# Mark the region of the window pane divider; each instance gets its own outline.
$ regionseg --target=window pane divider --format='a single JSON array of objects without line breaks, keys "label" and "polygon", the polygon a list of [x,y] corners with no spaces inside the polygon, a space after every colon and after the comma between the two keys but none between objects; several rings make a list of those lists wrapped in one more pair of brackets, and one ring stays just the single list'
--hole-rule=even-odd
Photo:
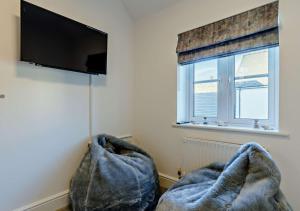
[{"label": "window pane divider", "polygon": [[199,84],[208,83],[219,82],[219,80],[217,79],[213,79],[215,80],[208,80],[198,81],[194,81],[194,84]]},{"label": "window pane divider", "polygon": [[255,75],[243,76],[235,77],[235,80],[249,79],[256,78],[260,78],[267,77],[270,75],[268,74],[259,74]]}]

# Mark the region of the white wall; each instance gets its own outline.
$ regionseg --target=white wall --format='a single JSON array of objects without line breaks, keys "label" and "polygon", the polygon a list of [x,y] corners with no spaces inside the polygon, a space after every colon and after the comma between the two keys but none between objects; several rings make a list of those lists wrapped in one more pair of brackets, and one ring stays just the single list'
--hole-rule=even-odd
[{"label": "white wall", "polygon": [[[19,31],[19,0],[2,0],[0,4],[1,11],[0,16],[1,31],[0,36],[0,94],[5,94],[7,99],[0,99],[0,161],[1,165],[0,188],[0,210],[7,211],[23,206],[68,189],[70,179],[81,159],[86,149],[86,140],[89,135],[89,100],[88,75],[83,74],[33,66],[25,63],[18,62],[20,42]],[[93,76],[93,134],[108,133],[115,135],[121,135],[131,133],[132,127],[131,121],[132,111],[131,107],[132,95],[132,23],[121,2],[117,0],[30,0],[32,2],[109,33],[108,75],[105,77]]]},{"label": "white wall", "polygon": [[300,18],[299,13],[300,2],[296,0],[280,0],[280,17],[281,21],[280,38],[281,53],[280,94],[280,126],[282,130],[291,133],[289,138],[261,135],[253,135],[234,132],[222,132],[172,128],[172,123],[176,122],[176,56],[175,52],[177,41],[177,34],[236,14],[272,1],[269,0],[228,0],[224,1],[214,0],[184,0],[156,14],[139,21],[136,25],[135,32],[136,36],[135,49],[135,90],[134,134],[148,151],[153,155],[161,172],[176,177],[176,172],[181,162],[181,147],[180,141],[186,136],[190,136],[241,143],[247,142],[251,140],[256,141],[268,147],[282,172],[282,188],[295,210],[300,210],[299,192],[298,188],[300,171],[299,158],[300,139],[299,120],[300,115],[299,87],[299,80],[300,76],[298,60],[300,45],[300,32],[297,22]]}]

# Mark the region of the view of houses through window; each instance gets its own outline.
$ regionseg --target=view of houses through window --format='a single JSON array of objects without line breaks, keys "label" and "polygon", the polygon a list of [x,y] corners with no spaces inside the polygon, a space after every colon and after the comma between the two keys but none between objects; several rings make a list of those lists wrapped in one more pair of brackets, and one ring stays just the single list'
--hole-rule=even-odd
[{"label": "view of houses through window", "polygon": [[218,90],[218,60],[208,60],[210,61],[200,62],[195,64],[194,67],[194,116],[217,117],[217,106],[218,98],[217,94]]},{"label": "view of houses through window", "polygon": [[236,100],[235,105],[235,118],[268,119],[268,85],[269,73],[268,62],[269,64],[268,55],[268,50],[259,51],[242,54],[235,56],[235,96]]}]

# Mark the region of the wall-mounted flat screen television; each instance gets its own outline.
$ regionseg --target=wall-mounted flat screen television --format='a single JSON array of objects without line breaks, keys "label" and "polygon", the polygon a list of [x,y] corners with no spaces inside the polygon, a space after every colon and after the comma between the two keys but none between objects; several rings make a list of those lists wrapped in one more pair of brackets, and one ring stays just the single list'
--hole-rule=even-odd
[{"label": "wall-mounted flat screen television", "polygon": [[83,24],[42,8],[22,0],[21,3],[21,61],[29,62],[38,65],[55,68],[91,74],[106,74],[107,66],[107,49],[108,35],[105,33]]}]

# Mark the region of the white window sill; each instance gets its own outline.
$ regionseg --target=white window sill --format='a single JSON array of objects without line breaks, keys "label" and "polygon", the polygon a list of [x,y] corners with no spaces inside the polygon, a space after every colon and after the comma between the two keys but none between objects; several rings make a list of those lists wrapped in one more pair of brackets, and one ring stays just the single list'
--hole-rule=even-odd
[{"label": "white window sill", "polygon": [[175,124],[177,123],[173,124],[173,127],[178,128],[186,128],[195,129],[208,130],[225,131],[234,132],[245,133],[258,134],[275,136],[279,136],[288,137],[289,135],[290,134],[281,131],[275,130],[270,130],[258,129],[241,127],[231,126],[222,126],[212,125],[194,124],[190,123],[182,124]]}]

